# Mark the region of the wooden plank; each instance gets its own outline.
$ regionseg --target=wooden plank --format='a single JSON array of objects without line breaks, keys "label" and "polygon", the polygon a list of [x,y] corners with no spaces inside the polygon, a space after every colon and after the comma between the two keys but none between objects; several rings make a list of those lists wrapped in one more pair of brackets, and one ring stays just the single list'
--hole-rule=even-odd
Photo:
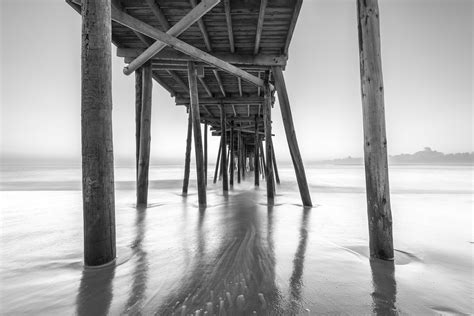
[{"label": "wooden plank", "polygon": [[152,97],[152,74],[151,63],[147,62],[143,67],[142,84],[142,108],[140,128],[140,149],[138,170],[137,191],[137,205],[146,206],[148,199],[148,179],[149,173],[150,153],[151,131],[151,119]]},{"label": "wooden plank", "polygon": [[223,71],[240,78],[256,86],[263,86],[264,84],[263,80],[256,77],[244,71],[239,68],[197,48],[190,45],[149,25],[137,19],[114,7],[112,9],[112,19],[118,23],[130,28],[150,37],[163,42],[172,47],[201,61],[215,66]]},{"label": "wooden plank", "polygon": [[[260,104],[264,102],[264,97],[251,96],[253,97],[240,97],[216,98],[201,98],[200,101],[201,104],[216,105],[222,104],[225,106],[229,106],[232,104],[236,105],[241,104],[248,105],[253,107],[254,104]],[[187,105],[190,103],[190,99],[181,97],[176,97],[174,102],[178,105]]]},{"label": "wooden plank", "polygon": [[267,197],[267,201],[268,205],[274,205],[275,191],[273,171],[272,156],[273,147],[272,140],[271,101],[271,92],[270,87],[264,87],[265,102],[263,107],[264,113],[264,119],[265,139],[266,161],[266,179]]},{"label": "wooden plank", "polygon": [[[231,64],[242,65],[249,65],[269,67],[274,66],[286,66],[288,56],[271,54],[262,54],[252,55],[237,53],[229,53],[213,52],[213,56]],[[156,54],[153,58],[159,60],[194,61],[199,61],[198,59],[177,51],[164,50]],[[135,58],[141,54],[144,50],[140,48],[127,48],[117,47],[117,57]]]},{"label": "wooden plank", "polygon": [[[207,31],[206,27],[202,19],[199,19],[198,22],[198,26],[202,35],[208,52],[210,52],[212,51],[212,47],[210,38]],[[196,0],[190,0],[190,4],[191,4],[193,8],[197,6]]]},{"label": "wooden plank", "polygon": [[262,34],[264,20],[266,7],[267,5],[267,0],[261,0],[259,12],[257,27],[255,41],[254,55],[258,54],[260,47],[261,34]]},{"label": "wooden plank", "polygon": [[82,169],[83,214],[84,222],[84,260],[86,266],[96,266],[105,264],[114,260],[116,255],[115,228],[114,168],[113,156],[112,123],[111,45],[111,23],[102,23],[111,19],[111,5],[110,0],[99,1],[89,0],[84,0],[82,7],[82,86],[81,101]]},{"label": "wooden plank", "polygon": [[284,55],[288,56],[289,47],[296,25],[301,8],[303,1],[304,0],[296,0],[292,16],[285,43],[283,50]]},{"label": "wooden plank", "polygon": [[208,96],[212,98],[213,96],[213,94],[207,84],[205,83],[204,78],[198,77],[198,79],[204,89],[208,95]]},{"label": "wooden plank", "polygon": [[[171,77],[175,80],[176,83],[182,87],[185,91],[189,93],[189,87],[181,78],[176,72],[172,71],[167,71]],[[192,100],[191,98],[190,101]]]},{"label": "wooden plank", "polygon": [[278,94],[278,98],[282,115],[285,132],[295,172],[303,205],[308,207],[312,206],[310,194],[303,163],[299,149],[293,122],[290,105],[282,70],[281,67],[273,67],[272,70]]},{"label": "wooden plank", "polygon": [[357,3],[361,85],[364,134],[364,148],[366,183],[367,207],[369,226],[370,253],[371,257],[386,260],[394,260],[391,207],[390,202],[387,150],[384,103],[384,92],[380,43],[379,9],[377,0],[358,0]]},{"label": "wooden plank", "polygon": [[[226,154],[226,134],[224,131],[222,134],[222,139],[221,143],[222,149],[221,167],[221,171],[223,174],[222,183],[223,181],[223,190],[224,192],[228,191],[228,183],[227,170],[226,165],[227,167]],[[221,127],[224,127],[225,130],[226,123],[226,119],[224,109],[223,105],[222,107],[221,105],[220,109]]]},{"label": "wooden plank", "polygon": [[226,19],[227,28],[229,41],[230,50],[233,54],[235,52],[235,48],[233,30],[232,19],[230,3],[230,0],[224,0],[224,8]]},{"label": "wooden plank", "polygon": [[[203,0],[198,5],[194,7],[191,11],[178,22],[171,27],[172,28],[166,27],[164,28],[168,31],[166,33],[176,38],[208,12],[218,4],[221,0]],[[160,41],[157,41],[150,46],[140,55],[133,61],[129,65],[124,67],[124,74],[128,75],[137,69],[161,50],[166,47],[166,44]],[[154,0],[146,0],[149,5],[153,7],[152,3],[157,6]]]},{"label": "wooden plank", "polygon": [[217,70],[213,70],[213,72],[223,97],[225,97],[227,96],[221,79],[219,74]]},{"label": "wooden plank", "polygon": [[186,196],[188,192],[189,179],[190,173],[191,149],[192,135],[192,118],[191,111],[189,111],[188,118],[187,136],[186,141],[185,160],[185,164],[183,182],[182,192],[183,196]]},{"label": "wooden plank", "polygon": [[189,90],[191,102],[190,106],[192,115],[193,124],[195,156],[197,176],[198,196],[199,207],[205,207],[207,203],[206,193],[205,174],[203,156],[203,150],[201,130],[200,123],[200,116],[198,95],[197,80],[197,75],[194,63],[190,61],[188,64],[188,74]]},{"label": "wooden plank", "polygon": [[156,0],[145,0],[148,5],[158,20],[162,27],[166,30],[170,29],[170,26],[166,17],[159,6],[155,1]]}]

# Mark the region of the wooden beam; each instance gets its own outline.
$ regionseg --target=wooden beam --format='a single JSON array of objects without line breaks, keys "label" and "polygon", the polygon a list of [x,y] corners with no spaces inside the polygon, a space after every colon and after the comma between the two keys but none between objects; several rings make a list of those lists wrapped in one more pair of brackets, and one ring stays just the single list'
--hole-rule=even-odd
[{"label": "wooden beam", "polygon": [[[227,167],[226,154],[226,133],[224,132],[221,137],[222,137],[221,145],[222,147],[221,169],[221,171],[223,174],[223,190],[224,192],[228,191],[228,183],[227,170],[226,165]],[[226,119],[224,110],[223,106],[220,106],[220,110],[221,126],[226,126]]]},{"label": "wooden beam", "polygon": [[188,119],[187,136],[186,140],[185,159],[185,164],[183,182],[182,193],[185,197],[186,196],[188,192],[188,188],[190,172],[191,151],[192,133],[192,121],[193,123],[192,117],[191,110],[189,110]]},{"label": "wooden beam", "polygon": [[207,84],[205,83],[204,78],[198,77],[198,79],[204,89],[208,95],[208,96],[212,98],[213,96],[213,94]]},{"label": "wooden beam", "polygon": [[238,158],[237,173],[237,181],[240,185],[241,180],[242,164],[242,135],[241,131],[238,131],[237,136],[237,154]]},{"label": "wooden beam", "polygon": [[237,80],[238,80],[238,84],[239,94],[241,98],[243,94],[242,88],[242,85],[241,78],[238,77]]},{"label": "wooden beam", "polygon": [[221,136],[221,141],[219,146],[218,153],[216,161],[214,177],[213,182],[215,184],[217,180],[218,171],[220,162],[220,159],[222,147],[222,138]]},{"label": "wooden beam", "polygon": [[[175,82],[179,85],[188,93],[189,93],[189,87],[180,77],[176,72],[172,71],[167,71],[171,77],[175,80]],[[192,100],[191,98],[190,101]]]},{"label": "wooden beam", "polygon": [[259,133],[258,126],[258,116],[255,116],[255,121],[254,126],[255,124],[254,144],[254,184],[255,186],[259,186],[259,136],[258,131]]},{"label": "wooden beam", "polygon": [[195,156],[197,177],[198,195],[198,201],[200,207],[205,207],[207,203],[206,193],[205,174],[203,156],[203,148],[201,131],[200,122],[200,116],[198,95],[197,82],[197,75],[194,63],[190,61],[188,64],[188,74],[189,90],[191,102],[191,112],[193,121],[193,125]]},{"label": "wooden beam", "polygon": [[135,72],[135,119],[136,129],[135,133],[136,139],[136,180],[138,183],[138,167],[139,163],[140,143],[140,127],[141,123],[142,103],[142,86],[143,82],[142,77],[143,76],[142,71],[142,67]]},{"label": "wooden beam", "polygon": [[113,7],[112,10],[112,19],[118,23],[152,38],[159,40],[176,49],[205,63],[213,65],[225,72],[238,77],[256,86],[263,86],[264,84],[263,80],[256,77],[246,72],[235,66],[215,57],[214,56],[188,44],[147,24]]},{"label": "wooden beam", "polygon": [[257,27],[255,40],[254,55],[258,54],[260,47],[261,34],[263,29],[264,19],[265,15],[265,11],[267,4],[267,0],[261,0],[259,13]]},{"label": "wooden beam", "polygon": [[112,111],[111,34],[111,23],[103,23],[111,19],[111,5],[110,0],[99,1],[91,0],[84,0],[82,6],[82,81],[81,102],[82,168],[83,213],[84,223],[84,261],[86,266],[96,266],[105,264],[114,260],[116,256],[114,178],[114,171],[112,131]]},{"label": "wooden beam", "polygon": [[[214,117],[214,116],[205,105],[200,104],[200,107],[204,109],[204,110],[209,116]],[[203,117],[200,118],[203,119]]]},{"label": "wooden beam", "polygon": [[379,9],[377,0],[358,0],[357,3],[361,85],[363,116],[365,169],[366,181],[367,208],[369,225],[370,254],[372,258],[377,258],[385,260],[394,260],[394,255],[392,229],[392,220],[389,187],[386,129],[385,125],[384,94],[380,42]]},{"label": "wooden beam", "polygon": [[223,97],[226,97],[226,93],[221,79],[219,74],[217,70],[213,70],[213,72]]},{"label": "wooden beam", "polygon": [[206,122],[204,125],[204,161],[205,179],[205,183],[207,187],[207,177],[208,161],[208,125]]},{"label": "wooden beam", "polygon": [[148,179],[149,173],[150,153],[151,131],[151,119],[152,97],[152,74],[151,63],[146,63],[143,67],[142,81],[143,79],[142,88],[142,108],[140,128],[140,147],[138,171],[137,190],[137,205],[147,206],[148,197]]},{"label": "wooden beam", "polygon": [[264,118],[265,140],[266,162],[266,175],[267,201],[268,205],[273,205],[275,196],[275,190],[273,170],[272,155],[273,147],[272,140],[271,101],[271,91],[269,87],[264,87],[265,102],[263,107],[264,109]]},{"label": "wooden beam", "polygon": [[[273,55],[265,54],[249,55],[234,53],[225,53],[213,52],[213,56],[231,64],[240,65],[246,65],[267,67],[276,66],[285,66],[287,62],[287,57],[283,55]],[[163,50],[156,54],[152,59],[155,60],[169,60],[182,61],[186,62],[190,60],[194,61],[198,61],[200,60],[185,54],[179,51],[171,50]],[[117,56],[127,58],[136,58],[145,50],[140,48],[127,48],[117,47]]]},{"label": "wooden beam", "polygon": [[235,164],[234,166],[235,161],[234,158],[235,154],[234,149],[234,135],[235,137],[234,130],[234,123],[232,120],[231,124],[230,139],[230,164],[230,187],[232,188],[234,184],[234,172]]},{"label": "wooden beam", "polygon": [[273,166],[276,182],[278,184],[280,184],[280,180],[277,166],[275,152],[274,153],[274,148],[272,145],[272,154]]},{"label": "wooden beam", "polygon": [[[203,37],[203,39],[205,43],[206,49],[207,47],[208,52],[210,52],[212,51],[212,47],[210,39],[206,28],[204,23],[202,19],[200,19],[196,22],[198,22],[198,26]],[[197,6],[196,0],[190,0],[190,3],[193,8]]]},{"label": "wooden beam", "polygon": [[158,20],[162,27],[166,30],[170,29],[170,26],[168,21],[166,17],[159,6],[155,1],[156,0],[145,0],[152,11]]},{"label": "wooden beam", "polygon": [[166,82],[163,81],[157,74],[153,73],[152,78],[158,83],[166,90],[170,93],[171,97],[173,97],[177,94],[176,93],[173,89],[168,86]]},{"label": "wooden beam", "polygon": [[312,206],[312,203],[307,182],[303,163],[299,149],[293,122],[290,105],[282,70],[281,67],[273,67],[272,70],[278,94],[280,108],[282,115],[285,132],[290,152],[295,171],[296,176],[302,201],[304,206]]},{"label": "wooden beam", "polygon": [[236,112],[235,107],[232,103],[232,108],[234,116],[235,117],[237,117],[237,113]]},{"label": "wooden beam", "polygon": [[285,43],[283,50],[284,55],[288,56],[289,47],[296,25],[301,8],[303,1],[304,0],[296,0],[296,1],[292,15],[292,16]]},{"label": "wooden beam", "polygon": [[[177,37],[181,34],[208,12],[220,2],[220,0],[203,0],[196,6],[178,22],[169,29],[169,26],[164,28],[168,31],[165,33],[175,37]],[[166,44],[160,41],[157,41],[150,46],[140,55],[133,61],[129,65],[124,67],[124,74],[128,75],[137,69],[161,50],[166,47]],[[146,0],[150,6],[151,2],[157,6],[154,0]]]},{"label": "wooden beam", "polygon": [[233,32],[232,19],[231,13],[230,0],[224,0],[224,7],[226,19],[228,34],[230,50],[233,54],[235,52],[235,48]]},{"label": "wooden beam", "polygon": [[[211,104],[217,105],[222,104],[225,106],[230,106],[231,104],[240,105],[245,104],[243,105],[248,105],[252,107],[261,104],[265,101],[263,97],[258,97],[254,96],[250,97],[233,97],[227,96],[227,98],[200,98],[200,104],[206,104],[213,105]],[[181,97],[176,97],[175,100],[176,105],[187,105],[190,103],[190,99]]]}]

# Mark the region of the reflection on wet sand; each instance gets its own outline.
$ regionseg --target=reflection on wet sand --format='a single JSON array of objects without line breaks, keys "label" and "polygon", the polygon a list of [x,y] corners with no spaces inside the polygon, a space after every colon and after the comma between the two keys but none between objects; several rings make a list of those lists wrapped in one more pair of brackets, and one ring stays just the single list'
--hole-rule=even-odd
[{"label": "reflection on wet sand", "polygon": [[145,299],[146,286],[148,275],[148,263],[147,254],[143,246],[143,241],[145,236],[146,226],[146,221],[145,221],[147,210],[146,208],[137,208],[135,227],[136,232],[134,241],[133,242],[131,248],[136,261],[135,268],[132,276],[133,280],[129,298],[126,304],[124,313],[136,315],[141,315],[141,308]]},{"label": "reflection on wet sand", "polygon": [[308,219],[309,209],[304,209],[303,214],[300,231],[300,238],[299,243],[293,262],[293,271],[290,280],[290,305],[288,313],[293,314],[297,314],[301,312],[301,307],[302,303],[301,301],[303,282],[303,274],[304,262],[306,250],[308,234],[307,228],[308,226]]},{"label": "reflection on wet sand", "polygon": [[[156,314],[175,314],[202,313],[207,312],[211,314],[246,315],[256,311],[259,315],[274,314],[278,308],[278,293],[275,281],[275,262],[271,243],[271,227],[267,228],[266,236],[254,202],[247,194],[233,196],[237,206],[223,218],[219,225],[223,232],[217,248],[212,254],[204,255],[206,237],[202,228],[205,212],[201,212],[198,220],[197,239],[197,257],[191,271],[182,278],[180,288],[167,297],[165,304]],[[269,217],[271,225],[271,212]]]},{"label": "reflection on wet sand", "polygon": [[76,314],[80,316],[97,315],[107,315],[110,307],[113,296],[113,290],[112,283],[115,273],[115,263],[114,263],[107,266],[99,268],[89,268],[85,267],[83,271],[78,294],[76,298]]},{"label": "reflection on wet sand", "polygon": [[376,315],[399,315],[396,306],[396,300],[397,288],[395,278],[395,266],[393,261],[385,261],[377,259],[370,259],[370,263],[372,275],[373,289],[372,297],[373,303],[373,313]]}]

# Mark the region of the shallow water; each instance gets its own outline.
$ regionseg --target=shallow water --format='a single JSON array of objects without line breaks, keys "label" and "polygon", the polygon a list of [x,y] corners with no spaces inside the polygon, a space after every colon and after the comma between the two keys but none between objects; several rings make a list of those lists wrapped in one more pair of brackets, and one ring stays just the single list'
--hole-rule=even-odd
[{"label": "shallow water", "polygon": [[172,166],[152,167],[148,209],[136,209],[132,168],[116,168],[116,187],[117,260],[114,264],[98,269],[84,268],[82,261],[82,210],[79,169],[68,167],[26,167],[2,166],[1,198],[0,301],[2,314],[153,315],[181,314],[184,305],[188,314],[202,308],[218,313],[220,306],[231,314],[287,315],[298,314],[471,314],[473,296],[472,167],[395,166],[390,169],[396,260],[392,263],[368,259],[368,237],[363,168],[356,166],[335,167],[323,166],[306,168],[315,207],[308,209],[302,208],[292,168],[282,168],[279,173],[283,183],[277,188],[276,206],[267,207],[263,181],[260,189],[254,189],[251,177],[223,197],[219,184],[208,183],[208,208],[199,211],[194,180],[186,197],[180,196],[182,168]]}]

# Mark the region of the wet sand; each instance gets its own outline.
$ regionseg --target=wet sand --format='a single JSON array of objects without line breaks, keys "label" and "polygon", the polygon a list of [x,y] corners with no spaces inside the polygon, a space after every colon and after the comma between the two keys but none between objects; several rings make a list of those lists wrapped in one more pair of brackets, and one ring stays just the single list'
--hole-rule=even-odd
[{"label": "wet sand", "polygon": [[415,193],[396,178],[403,179],[403,174],[396,174],[392,199],[396,260],[389,262],[369,259],[365,194],[360,191],[360,178],[353,179],[347,171],[337,171],[346,174],[346,179],[340,179],[346,189],[338,190],[339,183],[323,183],[335,174],[322,174],[321,170],[309,170],[309,175],[315,207],[308,209],[302,208],[291,170],[283,170],[275,206],[267,207],[264,185],[255,191],[250,181],[234,187],[228,196],[223,196],[219,185],[209,184],[208,199],[209,207],[199,211],[194,185],[187,197],[180,196],[180,180],[152,183],[149,209],[136,209],[133,204],[135,192],[119,182],[116,194],[117,256],[116,263],[100,268],[84,268],[82,264],[82,213],[80,192],[73,189],[62,191],[43,189],[24,191],[2,191],[0,297],[2,314],[154,315],[189,314],[199,310],[230,315],[251,315],[254,310],[259,315],[335,315],[397,314],[428,315],[471,314],[473,298],[472,231],[472,196],[452,185],[454,193],[439,193]]}]

